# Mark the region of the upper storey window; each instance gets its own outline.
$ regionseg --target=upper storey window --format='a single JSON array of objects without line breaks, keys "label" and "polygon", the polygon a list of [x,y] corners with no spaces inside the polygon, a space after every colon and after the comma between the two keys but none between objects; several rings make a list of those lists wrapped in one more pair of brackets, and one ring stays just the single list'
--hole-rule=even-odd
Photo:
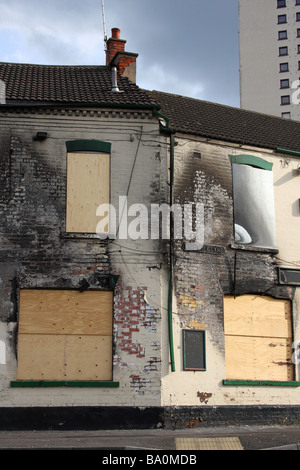
[{"label": "upper storey window", "polygon": [[234,210],[235,244],[247,245],[270,249],[276,249],[275,228],[275,219],[274,200],[273,181],[272,164],[260,158],[249,155],[230,156],[232,167]]},{"label": "upper storey window", "polygon": [[73,233],[96,233],[96,229],[98,221],[97,213],[97,207],[101,204],[109,204],[110,200],[110,143],[94,141],[74,141],[67,143],[67,196],[66,219],[66,232]]},{"label": "upper storey window", "polygon": [[287,22],[287,16],[285,15],[279,15],[278,18],[278,24],[288,23]]},{"label": "upper storey window", "polygon": [[279,31],[278,34],[278,39],[281,40],[287,39],[288,35],[287,37],[287,31],[285,30],[281,31]]}]

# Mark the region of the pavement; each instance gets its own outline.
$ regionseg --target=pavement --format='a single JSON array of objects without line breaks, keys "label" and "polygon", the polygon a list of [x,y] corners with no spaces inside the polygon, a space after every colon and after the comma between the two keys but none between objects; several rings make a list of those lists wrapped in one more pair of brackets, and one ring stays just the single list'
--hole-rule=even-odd
[{"label": "pavement", "polygon": [[218,427],[201,427],[185,429],[168,430],[162,429],[117,430],[69,431],[0,431],[0,451],[27,450],[88,450],[108,452],[110,456],[119,455],[119,451],[129,451],[123,455],[128,455],[139,451],[155,455],[166,451],[170,453],[197,453],[204,450],[300,450],[300,425],[286,425],[282,426],[240,426]]}]

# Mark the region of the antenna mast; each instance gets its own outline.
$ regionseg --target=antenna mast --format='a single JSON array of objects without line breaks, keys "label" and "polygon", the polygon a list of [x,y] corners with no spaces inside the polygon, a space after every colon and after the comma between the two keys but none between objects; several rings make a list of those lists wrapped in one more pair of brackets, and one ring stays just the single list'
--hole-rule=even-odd
[{"label": "antenna mast", "polygon": [[106,47],[107,39],[106,32],[105,15],[104,4],[104,0],[101,0],[102,5],[102,9],[103,25],[104,41],[105,49],[104,49],[106,52]]}]

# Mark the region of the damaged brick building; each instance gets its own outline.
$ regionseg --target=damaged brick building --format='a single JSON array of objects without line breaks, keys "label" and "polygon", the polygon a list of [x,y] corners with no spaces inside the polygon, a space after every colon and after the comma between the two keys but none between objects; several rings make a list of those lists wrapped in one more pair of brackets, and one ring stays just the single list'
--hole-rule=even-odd
[{"label": "damaged brick building", "polygon": [[299,285],[300,266],[299,227],[300,216],[299,195],[300,162],[299,157],[299,123],[270,116],[161,92],[152,92],[151,96],[159,102],[174,137],[173,150],[174,172],[174,202],[183,205],[190,202],[203,204],[203,247],[192,247],[184,240],[174,240],[174,273],[173,356],[176,367],[185,378],[178,388],[179,378],[176,372],[167,378],[168,385],[164,390],[166,403],[181,403],[183,416],[177,419],[182,423],[200,424],[214,419],[224,422],[247,422],[250,416],[258,422],[299,420]]},{"label": "damaged brick building", "polygon": [[[144,91],[135,84],[136,54],[126,53],[118,30],[114,29],[108,41],[107,66],[54,66],[0,63],[0,79],[5,85],[5,98],[0,106],[0,214],[1,218],[0,275],[0,427],[68,427],[185,426],[208,423],[277,422],[299,420],[299,380],[297,342],[299,335],[299,282],[300,262],[299,231],[300,123],[165,93]],[[201,218],[201,235],[196,244],[184,233],[176,238],[174,206],[192,209],[187,218],[194,229]],[[156,211],[167,207],[170,237],[162,237]]]}]

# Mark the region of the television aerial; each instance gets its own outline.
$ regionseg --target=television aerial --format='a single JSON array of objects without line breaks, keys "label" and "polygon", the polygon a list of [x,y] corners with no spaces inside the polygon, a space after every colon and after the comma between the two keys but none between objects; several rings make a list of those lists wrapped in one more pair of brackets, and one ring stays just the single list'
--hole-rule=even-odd
[{"label": "television aerial", "polygon": [[106,28],[105,13],[104,0],[101,0],[102,8],[103,27],[104,41],[104,45],[105,49],[104,49],[106,52],[107,37],[106,32]]}]

